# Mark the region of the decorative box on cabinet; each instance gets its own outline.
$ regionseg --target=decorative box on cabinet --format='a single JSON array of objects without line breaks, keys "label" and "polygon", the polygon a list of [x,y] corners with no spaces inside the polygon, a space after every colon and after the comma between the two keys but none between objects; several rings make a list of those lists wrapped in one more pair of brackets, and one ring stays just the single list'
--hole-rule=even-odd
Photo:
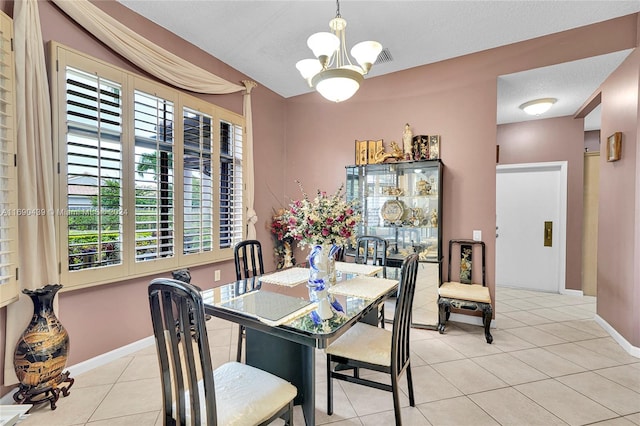
[{"label": "decorative box on cabinet", "polygon": [[357,235],[374,235],[387,239],[389,246],[387,265],[391,267],[399,267],[406,256],[411,253],[418,253],[420,262],[437,263],[440,280],[442,257],[441,218],[442,206],[442,180],[443,166],[441,160],[428,160],[353,166],[346,166],[346,195],[348,200],[358,199],[363,219],[357,230]]}]

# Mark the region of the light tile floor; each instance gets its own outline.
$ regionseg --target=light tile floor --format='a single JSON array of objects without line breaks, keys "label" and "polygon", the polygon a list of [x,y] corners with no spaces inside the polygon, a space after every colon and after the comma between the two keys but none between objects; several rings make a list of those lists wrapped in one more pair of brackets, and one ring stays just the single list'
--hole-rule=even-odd
[{"label": "light tile floor", "polygon": [[[432,330],[412,329],[412,368],[417,407],[409,407],[405,381],[402,416],[404,425],[617,425],[640,425],[640,359],[629,356],[594,320],[595,298],[498,288],[496,306],[497,314],[493,345],[486,344],[482,327],[450,322],[443,336]],[[76,377],[70,396],[59,399],[57,410],[51,411],[46,405],[37,408],[20,426],[116,425],[160,426],[161,394],[155,347],[150,347]],[[325,357],[319,350],[316,357],[317,379],[317,424],[352,425],[391,425],[394,420],[391,393],[337,381],[334,387],[334,415],[326,415],[326,379],[324,373]],[[207,322],[215,365],[234,358],[238,326],[215,318]],[[296,407],[295,426],[304,424],[300,407]]]}]

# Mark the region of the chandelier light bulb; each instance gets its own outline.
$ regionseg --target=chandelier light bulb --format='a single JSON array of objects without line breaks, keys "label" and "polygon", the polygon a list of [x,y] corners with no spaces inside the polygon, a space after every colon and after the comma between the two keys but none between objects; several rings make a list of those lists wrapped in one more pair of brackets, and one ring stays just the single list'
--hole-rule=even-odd
[{"label": "chandelier light bulb", "polygon": [[330,69],[322,72],[313,77],[312,83],[321,95],[328,100],[335,102],[341,102],[350,98],[356,93],[363,78],[360,72],[345,68],[338,69]]},{"label": "chandelier light bulb", "polygon": [[355,45],[351,50],[351,55],[354,57],[364,70],[365,74],[368,73],[371,68],[372,64],[376,61],[378,56],[382,50],[382,46],[380,43],[373,41],[364,41]]},{"label": "chandelier light bulb", "polygon": [[318,73],[322,70],[322,66],[317,59],[304,59],[296,62],[296,67],[301,74],[303,78],[307,80],[311,87],[311,79]]},{"label": "chandelier light bulb", "polygon": [[319,32],[310,36],[307,41],[307,45],[313,52],[315,56],[319,59],[325,55],[328,59],[340,48],[340,39],[335,35],[328,32]]}]

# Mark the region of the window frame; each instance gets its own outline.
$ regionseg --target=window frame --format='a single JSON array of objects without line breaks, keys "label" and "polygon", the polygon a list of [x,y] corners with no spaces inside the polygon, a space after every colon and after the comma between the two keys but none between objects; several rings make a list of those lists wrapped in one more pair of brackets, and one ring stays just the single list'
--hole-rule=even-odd
[{"label": "window frame", "polygon": [[8,96],[0,96],[0,105],[4,104],[0,110],[0,114],[4,114],[4,118],[0,120],[0,126],[5,127],[3,132],[5,136],[0,139],[0,162],[3,155],[8,162],[4,166],[0,165],[0,172],[5,166],[8,173],[0,175],[0,181],[7,190],[6,200],[0,204],[0,211],[2,215],[0,223],[0,241],[3,241],[2,253],[0,257],[0,263],[6,270],[7,274],[3,276],[0,271],[0,309],[19,299],[18,266],[18,214],[23,213],[18,210],[18,191],[16,158],[17,154],[16,123],[16,114],[15,55],[13,45],[13,20],[0,10],[0,50],[0,71],[2,75],[1,79],[7,79],[5,87]]},{"label": "window frame", "polygon": [[[66,154],[67,150],[66,121],[66,70],[67,66],[98,75],[119,83],[122,89],[122,167],[121,171],[122,181],[122,260],[121,264],[70,271],[68,264],[68,221],[64,214],[56,214],[56,222],[60,260],[60,280],[66,284],[63,291],[116,282],[172,270],[229,260],[233,258],[233,243],[230,248],[219,249],[220,231],[219,179],[220,161],[220,120],[229,121],[242,128],[243,152],[246,141],[246,124],[243,116],[210,103],[202,99],[120,68],[55,42],[50,42],[52,77],[52,104],[54,141],[54,159],[58,168],[55,201],[56,211],[64,213],[67,206]],[[173,103],[173,230],[173,256],[139,262],[135,262],[135,209],[136,195],[135,186],[136,172],[135,167],[134,94],[135,90],[169,100]],[[184,171],[183,116],[184,108],[206,114],[212,118],[212,205],[213,246],[211,251],[187,254],[183,252],[184,224]],[[233,208],[241,214],[241,224],[245,224],[246,206],[246,192],[242,191],[241,204]],[[242,226],[242,236],[235,235],[236,242],[244,238],[246,232]],[[244,171],[246,161],[243,157],[240,165]],[[245,187],[244,182],[240,182],[241,188]]]}]

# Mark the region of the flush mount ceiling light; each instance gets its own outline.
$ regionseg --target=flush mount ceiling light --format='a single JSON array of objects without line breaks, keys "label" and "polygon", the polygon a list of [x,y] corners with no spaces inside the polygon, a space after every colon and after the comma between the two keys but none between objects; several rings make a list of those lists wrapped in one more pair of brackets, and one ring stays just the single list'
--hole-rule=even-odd
[{"label": "flush mount ceiling light", "polygon": [[540,115],[544,113],[550,109],[553,104],[558,100],[554,98],[543,98],[541,99],[533,100],[522,104],[519,108],[529,115]]},{"label": "flush mount ceiling light", "polygon": [[297,62],[296,67],[307,81],[310,87],[314,87],[322,96],[331,101],[340,102],[348,99],[355,94],[363,80],[363,76],[368,73],[382,49],[382,45],[374,41],[364,41],[357,44],[351,49],[351,54],[360,66],[353,65],[347,53],[346,45],[345,30],[347,24],[340,14],[339,0],[336,0],[337,8],[336,17],[329,22],[329,26],[332,32],[320,32],[312,35],[307,39],[307,44],[317,59],[304,59]]}]

